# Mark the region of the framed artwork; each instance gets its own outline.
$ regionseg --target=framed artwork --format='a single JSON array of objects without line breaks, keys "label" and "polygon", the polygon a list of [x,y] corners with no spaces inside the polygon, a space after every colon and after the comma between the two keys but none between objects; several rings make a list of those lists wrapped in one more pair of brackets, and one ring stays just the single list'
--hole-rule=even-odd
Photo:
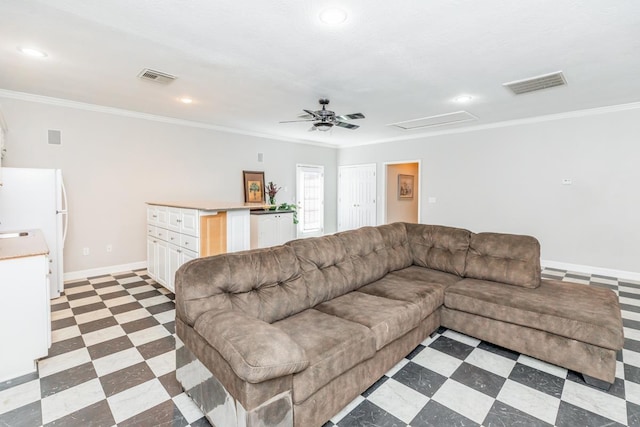
[{"label": "framed artwork", "polygon": [[398,174],[398,199],[413,199],[414,195],[414,175],[408,175]]},{"label": "framed artwork", "polygon": [[264,176],[264,172],[258,171],[243,171],[243,182],[245,203],[264,203],[265,199]]}]

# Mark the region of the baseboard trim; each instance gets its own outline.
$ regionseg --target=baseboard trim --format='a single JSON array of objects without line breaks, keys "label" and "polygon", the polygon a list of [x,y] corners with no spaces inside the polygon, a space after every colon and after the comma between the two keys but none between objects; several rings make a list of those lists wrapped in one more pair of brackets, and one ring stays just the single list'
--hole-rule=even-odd
[{"label": "baseboard trim", "polygon": [[591,274],[595,274],[629,280],[640,281],[640,273],[627,271],[582,265],[546,260],[541,260],[541,265],[544,267],[554,268],[576,272],[581,272]]},{"label": "baseboard trim", "polygon": [[102,267],[91,269],[68,272],[64,273],[63,277],[65,281],[77,280],[80,279],[114,273],[135,270],[145,268],[147,267],[147,261],[140,261],[138,262]]}]

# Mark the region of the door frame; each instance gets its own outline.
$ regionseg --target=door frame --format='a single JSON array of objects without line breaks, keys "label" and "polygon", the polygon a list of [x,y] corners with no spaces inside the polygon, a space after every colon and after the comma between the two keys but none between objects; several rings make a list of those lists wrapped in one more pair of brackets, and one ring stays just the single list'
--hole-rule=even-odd
[{"label": "door frame", "polygon": [[418,186],[417,198],[418,212],[418,223],[421,219],[421,204],[422,182],[421,178],[422,174],[422,163],[420,159],[415,160],[395,161],[383,163],[382,180],[382,190],[379,195],[379,199],[383,202],[380,204],[382,207],[381,217],[382,221],[381,224],[386,224],[387,220],[387,200],[386,196],[387,192],[387,170],[389,165],[393,165],[413,163],[418,163],[418,174],[417,178]]}]

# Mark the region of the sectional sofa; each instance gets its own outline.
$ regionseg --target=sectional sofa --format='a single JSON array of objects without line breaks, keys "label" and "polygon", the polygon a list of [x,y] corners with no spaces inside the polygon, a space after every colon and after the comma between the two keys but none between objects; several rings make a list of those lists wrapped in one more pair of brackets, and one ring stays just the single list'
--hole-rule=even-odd
[{"label": "sectional sofa", "polygon": [[493,233],[475,233],[462,229],[431,225],[397,223],[375,227],[366,227],[333,235],[292,241],[282,246],[196,259],[182,266],[176,274],[177,379],[215,426],[255,426],[301,427],[320,426],[384,374],[441,325],[472,336],[582,373],[587,383],[606,388],[615,380],[616,353],[623,345],[622,321],[616,294],[607,289],[540,279],[540,245],[534,237]]}]

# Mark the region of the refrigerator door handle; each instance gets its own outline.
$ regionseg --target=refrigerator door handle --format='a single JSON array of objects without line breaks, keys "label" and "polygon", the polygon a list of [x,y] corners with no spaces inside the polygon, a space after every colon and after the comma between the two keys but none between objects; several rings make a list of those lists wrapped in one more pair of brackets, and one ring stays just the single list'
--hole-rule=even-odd
[{"label": "refrigerator door handle", "polygon": [[68,205],[66,189],[64,183],[65,182],[60,178],[60,182],[62,193],[62,197],[63,209],[57,213],[63,214],[65,219],[64,218],[64,223],[62,241],[62,247],[64,248],[65,243],[68,229]]}]

